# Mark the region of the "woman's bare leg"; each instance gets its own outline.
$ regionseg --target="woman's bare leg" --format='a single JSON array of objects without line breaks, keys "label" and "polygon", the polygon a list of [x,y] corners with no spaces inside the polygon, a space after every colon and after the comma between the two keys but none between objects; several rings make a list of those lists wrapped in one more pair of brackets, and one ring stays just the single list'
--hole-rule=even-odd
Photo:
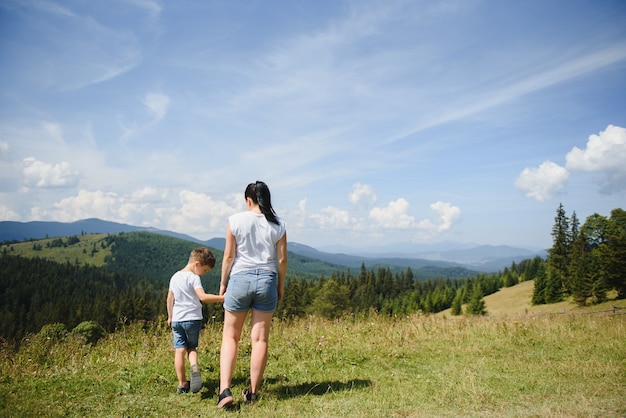
[{"label": "woman's bare leg", "polygon": [[250,377],[251,387],[250,389],[252,393],[257,393],[262,380],[268,357],[268,346],[269,334],[272,320],[273,312],[263,312],[252,310],[252,320],[251,339],[252,347],[250,365]]},{"label": "woman's bare leg", "polygon": [[233,312],[225,310],[224,315],[224,321],[222,341],[220,356],[220,392],[230,387],[238,352],[238,343],[240,339],[243,326],[247,312]]}]

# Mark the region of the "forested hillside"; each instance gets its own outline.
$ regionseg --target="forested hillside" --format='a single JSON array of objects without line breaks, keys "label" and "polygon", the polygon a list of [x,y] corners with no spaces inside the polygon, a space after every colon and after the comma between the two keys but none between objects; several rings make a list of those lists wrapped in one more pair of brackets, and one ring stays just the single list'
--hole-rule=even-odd
[{"label": "forested hillside", "polygon": [[[86,235],[4,244],[0,258],[0,336],[16,343],[29,333],[38,332],[44,325],[60,322],[70,329],[85,321],[95,321],[107,331],[114,331],[119,325],[137,320],[152,321],[165,314],[165,300],[169,279],[173,273],[185,265],[189,253],[198,243],[151,233],[132,232],[110,235]],[[366,313],[373,310],[387,314],[409,313],[417,311],[436,312],[450,307],[454,300],[465,303],[473,296],[479,298],[532,275],[541,259],[515,266],[498,275],[483,275],[456,280],[443,275],[419,281],[409,267],[406,271],[394,271],[390,268],[366,269],[364,264],[357,273],[290,253],[290,267],[286,285],[285,299],[279,304],[278,317],[285,318],[307,314],[315,314],[331,318],[348,313]],[[201,278],[207,292],[218,292],[222,251],[212,249],[216,257],[217,267]],[[221,320],[223,316],[221,305],[204,304],[204,320]],[[318,275],[309,272],[321,270],[331,273]]]},{"label": "forested hillside", "polygon": [[[3,245],[0,260],[0,337],[18,342],[27,333],[39,331],[43,325],[58,322],[63,323],[70,329],[84,321],[94,320],[107,331],[113,331],[120,324],[138,320],[150,321],[166,314],[165,299],[170,276],[185,265],[190,251],[199,244],[179,239],[147,232],[133,232],[110,235],[100,234],[55,238]],[[201,278],[203,285],[208,292],[217,293],[219,286],[219,269],[214,269]],[[221,306],[207,304],[204,308],[206,317],[222,317]],[[217,261],[221,262],[222,252],[214,251]]]},{"label": "forested hillside", "polygon": [[[372,312],[388,315],[403,315],[415,312],[435,313],[451,308],[451,314],[486,314],[484,296],[527,280],[535,280],[533,304],[550,303],[570,297],[580,305],[603,302],[611,290],[622,298],[626,293],[626,212],[615,209],[609,219],[594,214],[580,227],[575,215],[569,220],[560,206],[553,229],[554,243],[547,260],[537,257],[516,263],[495,274],[467,274],[469,270],[452,268],[415,271],[388,266],[366,268],[364,264],[356,271],[289,252],[289,265],[284,298],[278,306],[277,316],[282,319],[311,314],[331,318],[347,315],[366,315]],[[71,328],[84,321],[95,321],[107,331],[113,331],[121,324],[133,321],[152,321],[165,314],[165,301],[169,279],[173,273],[184,266],[190,252],[199,243],[148,232],[130,232],[117,234],[84,235],[23,242],[4,243],[0,247],[0,337],[18,343],[27,333],[38,332],[44,325],[59,322]],[[223,251],[212,249],[216,257],[216,268],[201,278],[205,290],[215,294],[218,290]],[[221,305],[205,304],[204,320],[220,321],[224,315]]]},{"label": "forested hillside", "polygon": [[11,341],[20,341],[27,333],[38,332],[44,325],[58,322],[66,324],[70,329],[87,320],[94,320],[108,331],[114,330],[118,322],[139,319],[151,319],[165,312],[164,293],[167,287],[145,277],[108,271],[100,267],[86,266],[78,266],[67,263],[63,264],[38,258],[26,258],[19,256],[1,255],[0,260],[0,336]]}]

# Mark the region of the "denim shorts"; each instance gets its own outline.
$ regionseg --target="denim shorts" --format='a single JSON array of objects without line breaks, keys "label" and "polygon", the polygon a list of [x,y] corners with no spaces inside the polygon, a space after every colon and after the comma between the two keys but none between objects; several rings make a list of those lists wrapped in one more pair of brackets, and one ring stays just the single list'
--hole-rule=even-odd
[{"label": "denim shorts", "polygon": [[173,344],[175,349],[179,348],[196,349],[198,346],[199,336],[202,326],[202,320],[190,320],[192,321],[172,322]]},{"label": "denim shorts", "polygon": [[238,272],[230,276],[228,283],[223,306],[227,310],[233,312],[243,312],[251,309],[262,312],[275,312],[278,300],[277,281],[277,274],[268,270],[259,269]]}]

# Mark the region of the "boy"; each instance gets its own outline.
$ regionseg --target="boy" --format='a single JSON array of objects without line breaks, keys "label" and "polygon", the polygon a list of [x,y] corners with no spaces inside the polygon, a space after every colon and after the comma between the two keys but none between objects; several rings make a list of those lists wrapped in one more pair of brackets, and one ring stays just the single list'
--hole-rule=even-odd
[{"label": "boy", "polygon": [[[205,293],[201,283],[200,277],[215,266],[215,259],[212,253],[206,248],[195,248],[191,253],[186,267],[176,273],[171,277],[167,299],[168,324],[172,329],[175,354],[174,364],[178,380],[177,393],[199,392],[202,386],[202,382],[199,369],[197,349],[202,322],[202,302],[223,302],[224,296]],[[185,353],[190,363],[191,378],[189,382],[186,378],[185,361]]]}]

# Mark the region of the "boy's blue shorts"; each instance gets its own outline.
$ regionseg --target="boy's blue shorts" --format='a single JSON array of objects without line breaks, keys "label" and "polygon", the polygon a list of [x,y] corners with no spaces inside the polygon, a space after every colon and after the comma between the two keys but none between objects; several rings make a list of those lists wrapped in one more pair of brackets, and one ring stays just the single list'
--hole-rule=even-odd
[{"label": "boy's blue shorts", "polygon": [[202,326],[202,320],[191,320],[193,321],[172,322],[173,344],[175,349],[178,348],[197,349],[199,341],[199,336]]},{"label": "boy's blue shorts", "polygon": [[227,311],[236,312],[243,312],[252,309],[262,312],[275,312],[278,302],[277,279],[277,274],[271,271],[262,269],[255,269],[236,273],[230,276],[228,283],[223,306]]}]

